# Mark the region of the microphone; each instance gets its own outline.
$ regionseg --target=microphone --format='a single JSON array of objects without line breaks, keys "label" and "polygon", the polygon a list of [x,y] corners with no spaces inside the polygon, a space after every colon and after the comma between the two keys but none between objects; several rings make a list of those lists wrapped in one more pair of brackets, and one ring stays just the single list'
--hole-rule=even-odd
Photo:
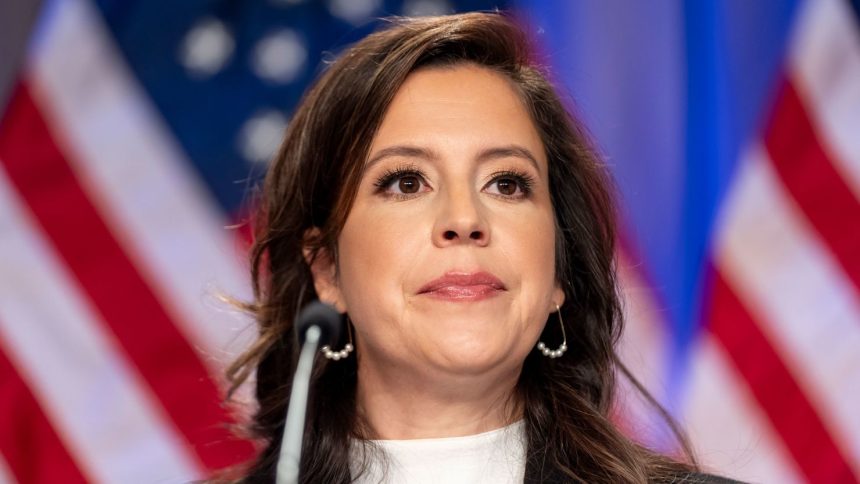
[{"label": "microphone", "polygon": [[321,332],[319,343],[322,346],[336,343],[340,335],[341,321],[341,316],[333,306],[317,300],[308,304],[299,314],[296,324],[296,328],[299,338],[299,344],[305,344],[308,334],[312,326],[317,326]]},{"label": "microphone", "polygon": [[309,304],[300,312],[295,325],[301,350],[293,381],[277,468],[276,484],[297,484],[305,423],[310,381],[315,356],[320,346],[334,343],[338,340],[340,328],[340,314],[331,306],[317,300]]}]

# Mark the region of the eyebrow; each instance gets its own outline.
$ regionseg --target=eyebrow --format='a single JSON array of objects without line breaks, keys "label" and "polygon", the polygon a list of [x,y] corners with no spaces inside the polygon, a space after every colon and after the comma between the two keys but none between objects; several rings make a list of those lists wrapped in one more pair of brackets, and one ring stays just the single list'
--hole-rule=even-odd
[{"label": "eyebrow", "polygon": [[524,147],[512,144],[506,146],[490,148],[481,151],[477,157],[478,161],[485,161],[495,159],[514,157],[524,159],[532,164],[535,169],[539,172],[541,171],[537,159],[531,151]]},{"label": "eyebrow", "polygon": [[[365,169],[369,168],[383,159],[390,157],[402,157],[419,158],[427,160],[434,160],[439,158],[438,154],[432,150],[412,145],[394,145],[383,149],[376,153],[366,164]],[[539,164],[537,159],[531,151],[524,147],[516,144],[502,146],[484,149],[477,155],[477,161],[482,162],[496,159],[513,157],[524,159],[534,166],[534,168],[540,172]]]},{"label": "eyebrow", "polygon": [[390,157],[401,157],[420,158],[428,160],[438,159],[438,155],[431,150],[411,145],[394,145],[383,149],[376,153],[367,163],[365,169],[369,168],[383,159]]}]

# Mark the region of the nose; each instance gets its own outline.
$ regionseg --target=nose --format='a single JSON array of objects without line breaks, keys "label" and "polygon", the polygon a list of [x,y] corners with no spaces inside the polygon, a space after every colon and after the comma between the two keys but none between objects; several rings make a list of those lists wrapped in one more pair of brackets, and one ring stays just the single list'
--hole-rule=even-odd
[{"label": "nose", "polygon": [[490,237],[489,225],[484,215],[481,207],[472,194],[460,192],[461,193],[451,193],[446,197],[442,197],[444,205],[441,209],[434,228],[433,239],[434,244],[438,247],[466,244],[472,244],[480,247],[485,246],[489,243]]}]

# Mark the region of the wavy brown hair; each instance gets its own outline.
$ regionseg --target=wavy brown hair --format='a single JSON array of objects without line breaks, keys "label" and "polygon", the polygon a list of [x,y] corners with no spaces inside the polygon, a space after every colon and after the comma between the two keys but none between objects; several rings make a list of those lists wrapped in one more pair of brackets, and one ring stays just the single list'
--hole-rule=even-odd
[{"label": "wavy brown hair", "polygon": [[[630,377],[613,350],[621,332],[622,322],[615,267],[615,218],[611,181],[605,166],[593,150],[581,126],[572,118],[544,73],[535,63],[526,35],[511,20],[499,13],[473,13],[439,17],[391,20],[386,28],[356,43],[331,64],[303,98],[268,173],[261,192],[251,262],[255,299],[249,306],[260,328],[257,342],[232,365],[228,374],[234,390],[255,373],[255,394],[259,406],[251,430],[263,445],[259,456],[243,472],[242,483],[273,482],[298,348],[293,323],[298,312],[316,296],[304,249],[314,256],[322,250],[337,257],[337,240],[351,206],[373,138],[394,95],[410,73],[420,68],[443,68],[468,62],[499,73],[509,80],[527,108],[542,139],[548,159],[550,193],[556,220],[556,276],[566,295],[562,312],[570,350],[562,358],[548,359],[535,350],[525,359],[515,396],[523,411],[527,449],[526,482],[572,482],[609,483],[670,481],[694,469],[694,465],[681,463],[649,450],[625,437],[609,419],[614,392],[616,369]],[[357,357],[335,362],[320,359],[313,382],[301,466],[302,483],[350,483],[349,441],[367,437],[356,407]],[[559,325],[548,323],[541,338],[545,341],[561,341]]]}]

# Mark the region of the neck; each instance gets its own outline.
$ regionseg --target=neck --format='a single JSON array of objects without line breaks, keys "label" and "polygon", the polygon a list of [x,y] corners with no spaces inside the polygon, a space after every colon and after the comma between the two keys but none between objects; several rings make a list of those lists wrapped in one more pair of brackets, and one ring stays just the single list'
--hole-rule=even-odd
[{"label": "neck", "polygon": [[371,439],[390,440],[433,438],[472,435],[504,427],[521,418],[521,410],[516,403],[515,387],[519,376],[519,371],[498,375],[445,375],[433,376],[409,374],[389,365],[376,365],[368,361],[361,361],[358,370],[357,404],[362,418],[369,428]]}]

